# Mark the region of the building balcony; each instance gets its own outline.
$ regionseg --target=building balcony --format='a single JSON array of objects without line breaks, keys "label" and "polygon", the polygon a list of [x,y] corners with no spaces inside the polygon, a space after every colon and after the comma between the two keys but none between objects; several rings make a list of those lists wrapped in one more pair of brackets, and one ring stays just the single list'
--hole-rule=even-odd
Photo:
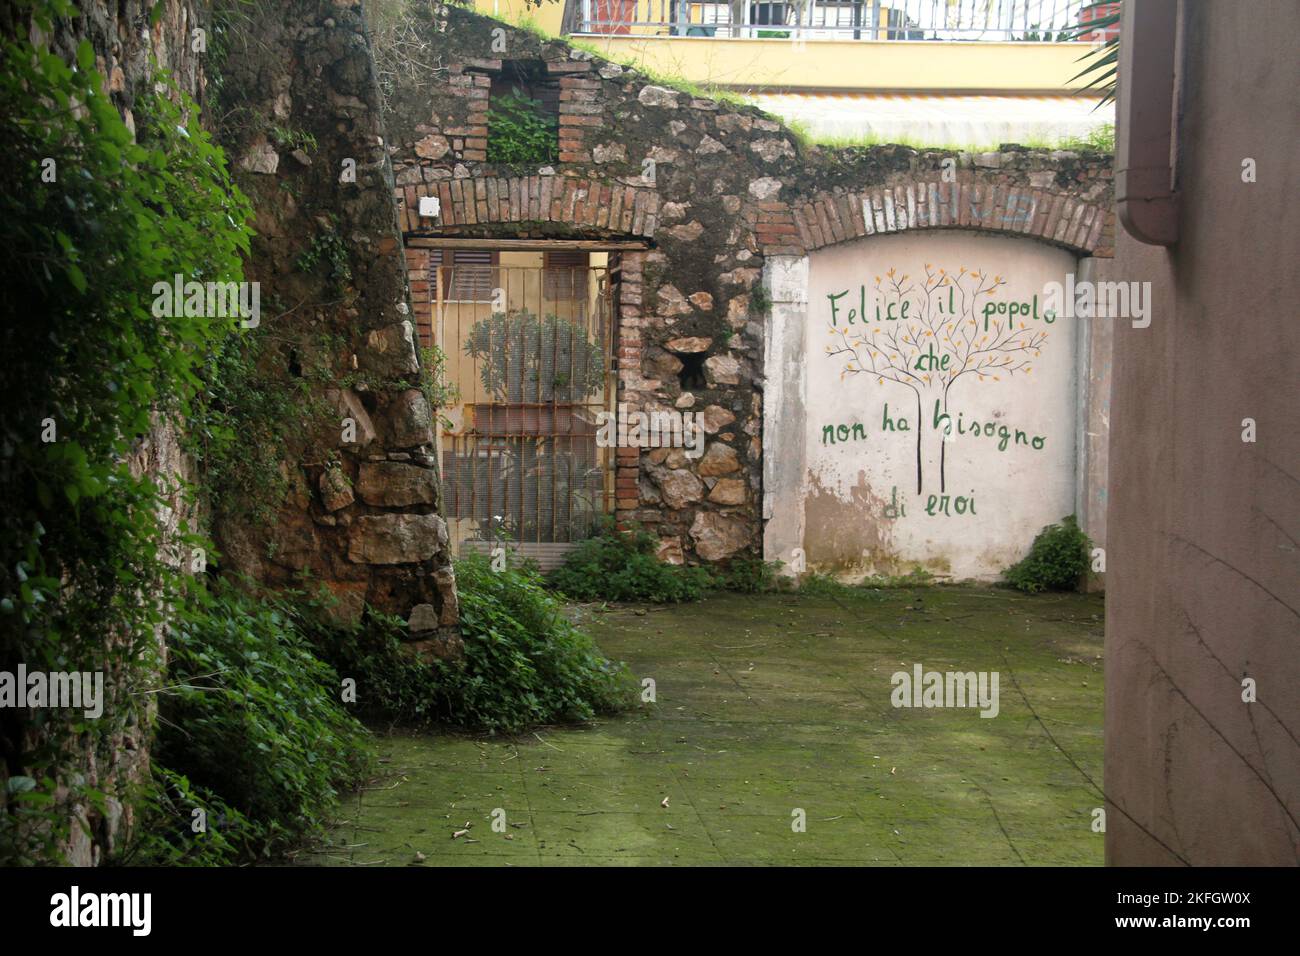
[{"label": "building balcony", "polygon": [[[697,38],[743,40],[766,39],[865,41],[897,40],[921,41],[1064,42],[1071,39],[1075,28],[1105,14],[1107,7],[1088,7],[1088,0],[813,0],[706,2],[691,0],[579,0],[570,4],[568,32],[574,35]],[[1099,42],[1108,38],[1103,29],[1078,37],[1080,42]]]}]

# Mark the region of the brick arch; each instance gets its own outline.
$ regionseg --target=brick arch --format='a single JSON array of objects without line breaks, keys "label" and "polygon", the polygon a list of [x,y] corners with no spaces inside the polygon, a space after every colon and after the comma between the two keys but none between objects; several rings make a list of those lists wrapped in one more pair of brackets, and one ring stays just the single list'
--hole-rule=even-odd
[{"label": "brick arch", "polygon": [[787,204],[762,203],[755,228],[759,243],[766,254],[801,255],[828,246],[868,236],[908,232],[918,229],[955,229],[1035,239],[1085,255],[1109,254],[1102,246],[1114,233],[1113,216],[1108,208],[1065,191],[1012,185],[972,182],[944,182],[937,178],[905,180],[861,191],[827,194]]},{"label": "brick arch", "polygon": [[[637,186],[606,178],[558,175],[482,176],[448,179],[396,188],[401,228],[405,234],[435,233],[449,236],[448,229],[500,224],[551,222],[567,225],[591,234],[607,233],[646,237],[652,237],[659,222],[659,196],[653,186]],[[435,220],[418,216],[419,198],[432,195],[440,200],[440,216]]]}]

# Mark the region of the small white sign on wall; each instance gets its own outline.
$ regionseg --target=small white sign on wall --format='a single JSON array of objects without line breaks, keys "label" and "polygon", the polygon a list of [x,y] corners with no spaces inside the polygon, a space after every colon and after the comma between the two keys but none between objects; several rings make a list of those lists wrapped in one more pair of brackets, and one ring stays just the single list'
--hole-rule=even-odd
[{"label": "small white sign on wall", "polygon": [[421,218],[435,218],[439,216],[440,212],[440,201],[439,197],[425,196],[419,198],[418,213]]}]

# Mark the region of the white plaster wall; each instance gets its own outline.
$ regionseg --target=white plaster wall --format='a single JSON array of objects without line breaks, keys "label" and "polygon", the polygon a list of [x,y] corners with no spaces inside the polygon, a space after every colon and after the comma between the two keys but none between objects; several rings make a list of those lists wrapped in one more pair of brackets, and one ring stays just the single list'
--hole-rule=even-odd
[{"label": "white plaster wall", "polygon": [[809,264],[807,257],[767,256],[765,264],[764,284],[771,304],[764,326],[764,438],[763,479],[764,559],[781,562],[783,574],[797,574],[806,569],[802,551],[804,533],[802,501],[806,467],[805,456],[807,367],[805,330],[807,322]]},{"label": "white plaster wall", "polygon": [[[1073,254],[1025,240],[951,232],[866,238],[811,254],[804,353],[806,409],[803,496],[803,546],[809,567],[892,574],[919,565],[955,579],[993,579],[1025,553],[1037,531],[1075,510],[1078,319],[1045,316],[1043,287],[1077,268]],[[983,315],[986,303],[1025,303],[1027,313],[1008,328],[1008,314]],[[953,432],[946,444],[934,422],[936,399],[942,414],[945,388]],[[883,423],[885,408],[900,430],[888,432]],[[847,291],[836,303],[835,325],[829,296]],[[921,441],[921,487],[918,492],[918,434]],[[827,425],[836,427],[834,444],[823,433]],[[1000,451],[1001,428],[1007,428],[1006,448]],[[865,301],[866,317],[852,315]],[[962,308],[961,289],[973,305]]]}]

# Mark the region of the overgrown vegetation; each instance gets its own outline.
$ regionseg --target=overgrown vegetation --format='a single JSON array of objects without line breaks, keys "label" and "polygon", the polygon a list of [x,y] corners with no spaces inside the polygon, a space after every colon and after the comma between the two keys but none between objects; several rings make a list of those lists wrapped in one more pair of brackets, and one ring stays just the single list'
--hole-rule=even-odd
[{"label": "overgrown vegetation", "polygon": [[1059,523],[1045,526],[1035,538],[1027,556],[1002,572],[1008,585],[1027,593],[1036,593],[1047,590],[1076,590],[1089,566],[1090,540],[1078,526],[1076,517],[1070,514]]},{"label": "overgrown vegetation", "polygon": [[1107,123],[1094,128],[1082,137],[1076,137],[1061,141],[1056,147],[1060,149],[1088,149],[1114,154],[1116,146],[1116,131],[1114,123]]},{"label": "overgrown vegetation", "polygon": [[420,388],[432,412],[441,426],[450,429],[453,423],[440,410],[459,404],[460,398],[460,391],[457,385],[449,380],[446,353],[437,345],[418,348],[418,354],[420,369],[419,378]]},{"label": "overgrown vegetation", "polygon": [[836,135],[814,132],[807,122],[798,118],[783,118],[782,121],[795,139],[804,149],[817,146],[829,149],[867,148],[889,145],[900,145],[920,151],[928,150],[977,151],[983,148],[994,148],[996,144],[985,147],[971,143],[950,143],[928,142],[909,136],[891,136],[875,132],[867,132],[850,135]]},{"label": "overgrown vegetation", "polygon": [[[701,84],[680,75],[657,70],[636,57],[616,55],[595,43],[571,37],[563,37],[565,44],[574,49],[578,49],[637,72],[654,84],[673,89],[699,99],[710,99],[720,103],[747,107],[766,118],[777,119],[774,115],[762,110],[743,95],[727,88],[709,84]],[[539,27],[528,25],[527,20],[513,24],[534,33],[543,39],[555,39]]]},{"label": "overgrown vegetation", "polygon": [[487,556],[469,556],[456,564],[462,638],[465,643],[465,665],[449,684],[446,718],[453,723],[499,730],[517,730],[529,724],[588,719],[623,708],[631,702],[632,683],[623,665],[607,661],[596,649],[590,637],[568,620],[563,604],[547,591],[539,573],[524,565],[493,572]]},{"label": "overgrown vegetation", "polygon": [[295,264],[300,271],[308,273],[315,272],[324,267],[324,274],[328,279],[334,294],[342,296],[352,278],[350,255],[348,247],[341,236],[331,229],[316,234],[309,245],[298,257]]},{"label": "overgrown vegetation", "polygon": [[773,591],[796,591],[801,594],[842,596],[891,589],[932,586],[935,582],[934,576],[918,564],[905,574],[870,576],[855,584],[844,583],[832,575],[811,571],[800,574],[797,579],[780,575],[782,563],[749,556],[733,557],[724,564],[713,566],[672,565],[659,559],[656,554],[659,541],[639,526],[620,531],[607,518],[596,535],[583,541],[567,554],[564,563],[549,575],[548,584],[572,600],[587,601],[677,603],[699,600],[710,592],[763,593]]},{"label": "overgrown vegetation", "polygon": [[568,597],[580,601],[646,601],[669,603],[699,600],[715,583],[713,574],[707,568],[668,564],[656,556],[657,539],[638,527],[620,532],[608,520],[599,533],[579,543],[566,557],[564,563],[549,575],[550,584]]},{"label": "overgrown vegetation", "polygon": [[375,64],[382,112],[389,113],[391,99],[403,78],[421,77],[432,83],[447,71],[437,45],[428,37],[429,3],[421,3],[416,0],[368,0],[364,7],[369,33],[370,45]]},{"label": "overgrown vegetation", "polygon": [[547,590],[539,573],[530,565],[514,563],[494,572],[487,556],[471,555],[456,563],[463,660],[421,662],[402,647],[404,625],[400,620],[374,616],[365,624],[339,629],[327,623],[310,601],[297,601],[300,625],[313,631],[317,650],[342,675],[356,678],[358,691],[357,709],[369,719],[409,725],[436,722],[465,729],[512,733],[533,725],[587,720],[624,709],[634,701],[633,686],[624,666],[604,659],[590,638],[567,618],[563,603]]},{"label": "overgrown vegetation", "polygon": [[[180,614],[167,634],[169,668],[159,700],[159,723],[152,754],[156,770],[149,819],[131,856],[137,862],[232,862],[272,857],[317,831],[334,808],[340,792],[358,785],[370,769],[369,733],[347,709],[341,677],[319,659],[295,618],[293,607],[282,600],[261,600],[221,584]],[[202,810],[202,829],[193,831],[195,807]]]},{"label": "overgrown vegetation", "polygon": [[492,98],[489,103],[488,116],[487,162],[515,165],[541,165],[558,161],[558,118],[547,114],[543,104],[515,89],[509,94]]},{"label": "overgrown vegetation", "polygon": [[206,401],[187,422],[181,445],[202,465],[202,479],[198,491],[211,515],[264,524],[270,521],[286,495],[289,483],[280,465],[284,429],[299,416],[306,389],[295,388],[290,377],[276,374],[282,358],[267,332],[261,329],[230,335],[212,355],[200,374],[205,384]]},{"label": "overgrown vegetation", "polygon": [[411,726],[441,724],[469,730],[510,733],[535,725],[587,720],[628,707],[636,697],[626,668],[604,658],[530,566],[515,565],[493,572],[487,558],[474,556],[457,563],[464,660],[421,661],[404,646],[405,621],[368,610],[363,621],[342,625],[332,615],[334,599],[309,585],[274,595],[246,593],[224,584],[183,614],[168,637],[170,661],[160,703],[153,778],[142,801],[144,819],[123,863],[219,865],[275,858],[318,832],[335,809],[340,792],[357,786],[372,771],[370,734],[358,719]]},{"label": "overgrown vegetation", "polygon": [[[57,862],[80,807],[115,814],[111,799],[136,803],[140,821],[125,859],[139,863],[217,864],[266,859],[314,832],[334,808],[337,795],[367,774],[368,736],[358,716],[444,723],[505,732],[536,723],[586,719],[624,706],[632,697],[626,671],[603,658],[531,569],[492,573],[472,560],[460,566],[464,663],[419,663],[401,647],[406,623],[372,613],[352,628],[334,625],[305,591],[269,596],[241,591],[200,572],[213,544],[184,524],[170,535],[161,519],[202,501],[208,513],[250,520],[270,518],[284,492],[282,437],[310,417],[309,397],[340,342],[266,327],[242,329],[238,313],[169,300],[176,283],[240,283],[249,246],[251,206],[230,179],[224,155],[199,124],[196,104],[166,83],[135,100],[136,136],[127,127],[106,93],[88,42],[69,65],[43,45],[6,39],[0,87],[1,172],[7,177],[0,226],[11,264],[0,332],[6,370],[0,388],[6,411],[0,437],[0,671],[103,672],[103,716],[85,719],[80,709],[0,709],[0,862]],[[80,773],[87,758],[103,769],[119,765],[123,732],[149,742],[155,728],[150,775],[136,790],[99,791]],[[352,277],[342,238],[326,229],[297,261],[341,289]],[[185,488],[144,454],[146,436],[169,452],[173,436],[199,465],[199,485]],[[41,0],[31,12],[43,35],[76,10],[66,0]],[[422,388],[436,407],[448,401],[438,354],[426,354]],[[316,149],[308,133],[277,127],[271,135],[282,148]],[[342,676],[326,661],[337,660],[359,684],[356,704],[343,700]]]},{"label": "overgrown vegetation", "polygon": [[[908,135],[888,135],[870,131],[852,135],[833,135],[814,132],[806,122],[797,118],[783,119],[787,129],[804,149],[815,146],[827,149],[868,149],[881,146],[896,145],[920,151],[949,151],[955,153],[973,153],[999,150],[1003,144],[997,140],[980,143],[925,141]],[[1060,138],[1034,136],[1028,137],[1016,145],[1043,150],[1070,150],[1087,149],[1113,153],[1115,148],[1115,124],[1105,123],[1092,128],[1085,135]]]},{"label": "overgrown vegetation", "polygon": [[[0,348],[7,369],[0,384],[4,413],[0,442],[0,669],[105,672],[104,715],[87,721],[78,710],[43,710],[35,734],[27,711],[9,707],[0,712],[0,738],[7,780],[0,817],[0,857],[8,861],[50,860],[69,832],[68,804],[103,805],[106,796],[70,771],[68,741],[90,740],[100,766],[112,765],[113,742],[123,730],[148,723],[147,697],[133,691],[156,663],[155,630],[192,589],[184,570],[169,561],[158,513],[176,501],[176,488],[131,467],[137,441],[164,423],[187,418],[198,402],[199,370],[239,321],[235,316],[190,315],[185,307],[163,309],[157,284],[175,280],[239,281],[248,244],[248,203],[229,180],[223,154],[198,124],[195,105],[174,88],[136,100],[137,141],[109,99],[88,41],[77,48],[75,68],[43,46],[6,38],[0,80],[0,172],[6,184],[0,208],[0,232],[6,249],[8,289],[0,308]],[[32,17],[48,37],[55,18],[76,14],[66,0],[33,4]],[[180,547],[198,543],[181,534]]]}]

